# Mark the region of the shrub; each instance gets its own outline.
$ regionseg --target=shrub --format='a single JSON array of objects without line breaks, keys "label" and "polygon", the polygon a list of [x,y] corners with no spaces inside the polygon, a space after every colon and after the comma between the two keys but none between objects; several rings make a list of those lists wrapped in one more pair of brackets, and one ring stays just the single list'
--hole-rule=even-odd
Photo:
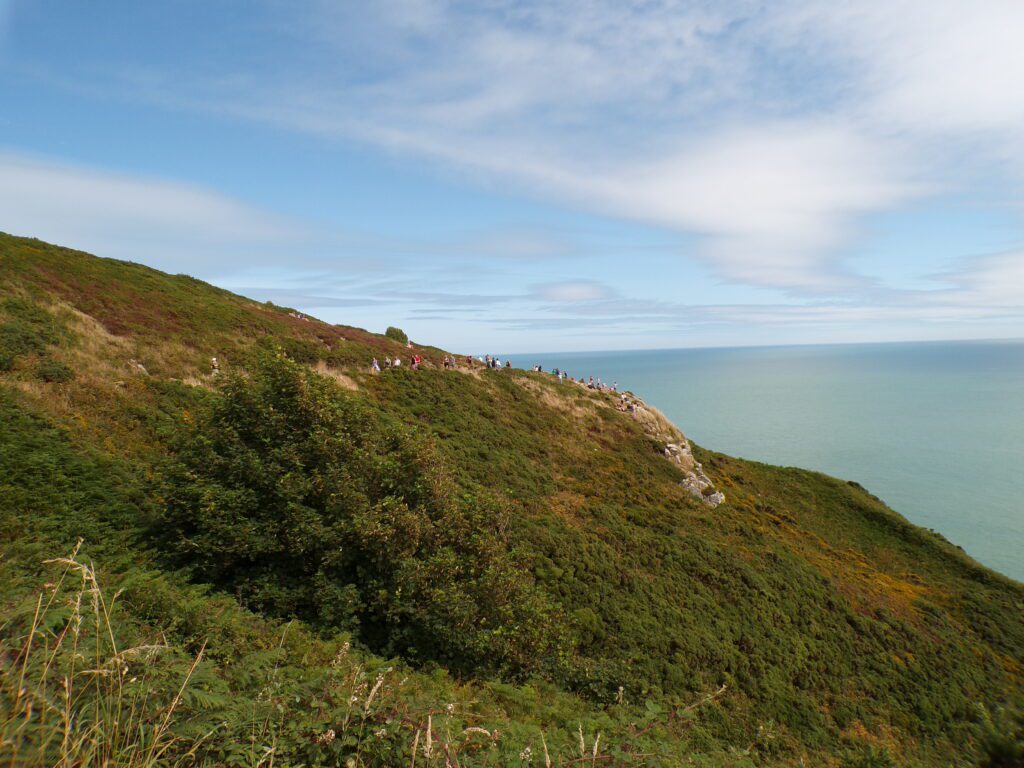
[{"label": "shrub", "polygon": [[980,768],[1019,768],[1024,765],[1024,711],[1011,709],[999,709],[992,713],[982,707],[980,748],[982,757],[980,763]]},{"label": "shrub", "polygon": [[247,605],[273,616],[301,618],[320,628],[352,630],[378,652],[442,662],[457,670],[519,673],[534,670],[561,644],[563,635],[549,602],[517,564],[496,532],[503,513],[495,503],[456,497],[431,445],[416,441],[374,411],[343,395],[334,384],[278,353],[259,356],[248,377],[230,376],[209,408],[182,441],[177,458],[164,475],[166,506],[159,537],[174,559],[190,568],[195,578],[238,595]]},{"label": "shrub", "polygon": [[859,752],[844,759],[842,763],[842,768],[896,768],[896,764],[892,758],[888,750],[884,748],[878,749],[871,746],[866,746]]},{"label": "shrub", "polygon": [[15,357],[26,354],[35,354],[43,352],[46,346],[46,339],[30,326],[20,320],[14,320],[0,326],[0,349],[11,357]]},{"label": "shrub", "polygon": [[43,381],[51,383],[64,383],[72,380],[75,375],[74,370],[62,362],[50,359],[44,359],[38,363],[35,370],[37,377]]},{"label": "shrub", "polygon": [[8,320],[0,325],[0,371],[8,371],[13,369],[15,361],[20,356],[44,353],[48,345],[57,344],[67,335],[65,330],[55,317],[38,305],[17,297],[10,297],[0,302],[0,309],[8,316]]},{"label": "shrub", "polygon": [[405,344],[408,342],[408,336],[404,331],[397,327],[389,326],[385,332],[385,336],[400,343]]}]

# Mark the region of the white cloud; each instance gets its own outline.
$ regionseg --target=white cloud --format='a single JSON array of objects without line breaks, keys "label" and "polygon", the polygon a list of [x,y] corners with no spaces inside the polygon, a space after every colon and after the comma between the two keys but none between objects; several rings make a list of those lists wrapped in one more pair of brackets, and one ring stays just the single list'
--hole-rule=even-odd
[{"label": "white cloud", "polygon": [[563,302],[570,303],[595,301],[610,298],[613,294],[612,290],[600,282],[583,280],[547,283],[535,286],[535,296],[545,302]]},{"label": "white cloud", "polygon": [[942,276],[957,286],[946,296],[946,301],[954,300],[958,303],[975,305],[997,311],[1002,311],[1007,308],[1014,308],[1019,315],[1024,313],[1024,250],[1006,253],[988,255],[970,260],[963,270]]},{"label": "white cloud", "polygon": [[301,240],[301,232],[294,224],[268,212],[196,186],[55,163],[8,153],[0,153],[0,230],[71,245],[107,256],[161,263],[170,258],[177,265],[236,255],[239,248],[254,256],[259,247]]},{"label": "white cloud", "polygon": [[836,253],[850,238],[856,217],[893,206],[921,192],[919,185],[892,175],[895,163],[890,153],[843,126],[829,123],[804,121],[725,131],[708,140],[692,143],[679,154],[583,183],[579,192],[609,210],[702,235],[705,239],[704,256],[723,276],[732,280],[784,288],[827,291],[848,287],[854,280],[835,263]]},{"label": "white cloud", "polygon": [[849,61],[857,70],[853,85],[858,88],[869,117],[926,134],[956,133],[967,134],[990,130],[1018,132],[1024,116],[1024,48],[1019,37],[1024,25],[1024,4],[1016,0],[863,0],[857,3],[818,2],[805,7],[791,17],[803,26],[800,32],[814,34],[834,59]]}]

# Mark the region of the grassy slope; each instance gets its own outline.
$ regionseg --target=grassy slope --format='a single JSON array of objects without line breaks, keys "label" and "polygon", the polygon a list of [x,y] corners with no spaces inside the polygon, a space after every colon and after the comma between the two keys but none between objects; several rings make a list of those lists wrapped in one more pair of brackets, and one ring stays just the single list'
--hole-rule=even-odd
[{"label": "grassy slope", "polygon": [[[146,482],[170,435],[204,397],[210,356],[239,365],[253,345],[273,341],[435,438],[461,486],[502,493],[515,512],[509,534],[526,549],[538,582],[558,597],[579,630],[581,663],[574,679],[560,681],[583,697],[491,683],[461,688],[415,673],[405,698],[418,717],[442,700],[458,698],[477,723],[502,726],[528,743],[541,723],[566,756],[576,717],[637,750],[663,749],[661,760],[702,751],[723,758],[724,748],[754,746],[752,754],[792,761],[802,754],[833,755],[858,742],[884,744],[910,760],[941,765],[944,755],[967,754],[974,705],[1019,697],[1022,687],[1024,589],[974,563],[940,537],[909,524],[859,487],[803,470],[777,468],[698,451],[711,478],[727,493],[728,503],[712,511],[689,498],[656,441],[601,396],[525,372],[396,371],[372,378],[365,371],[370,356],[402,352],[396,343],[362,330],[308,322],[196,281],[0,234],[0,323],[35,329],[47,343],[20,355],[0,378],[3,543],[22,570],[85,533],[90,553],[108,560],[115,580],[153,566],[132,531],[157,503]],[[163,603],[127,602],[126,627],[168,627],[186,650],[212,632],[221,663],[272,643],[274,625],[248,618],[223,598],[203,597],[171,574],[158,576]],[[684,720],[665,715],[681,702],[695,701],[724,683],[728,693]],[[41,358],[66,363],[77,376],[63,384],[41,382],[36,370]],[[310,658],[330,659],[330,642],[305,637],[295,649]],[[209,673],[244,697],[246,685],[218,667]],[[315,666],[290,671],[296,681],[315,674]],[[24,307],[46,307],[42,321]],[[150,375],[143,375],[127,361],[142,361]],[[177,620],[185,602],[192,621]],[[626,704],[612,706],[621,685]],[[239,628],[224,634],[217,621]]]}]

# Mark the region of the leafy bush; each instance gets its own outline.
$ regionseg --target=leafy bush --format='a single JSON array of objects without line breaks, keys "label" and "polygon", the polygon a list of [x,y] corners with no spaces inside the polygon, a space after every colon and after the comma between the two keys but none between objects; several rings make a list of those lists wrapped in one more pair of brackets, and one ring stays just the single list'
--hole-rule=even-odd
[{"label": "leafy bush", "polygon": [[317,627],[355,631],[374,650],[418,660],[437,660],[457,670],[520,673],[535,670],[565,641],[549,602],[511,558],[496,531],[503,519],[499,505],[474,497],[457,498],[433,450],[300,365],[279,353],[259,356],[248,377],[230,376],[208,410],[197,419],[165,476],[166,507],[159,536],[176,561],[190,567],[193,577],[235,594],[248,605],[273,616],[301,618]]},{"label": "leafy bush", "polygon": [[24,355],[36,355],[44,353],[48,345],[59,343],[65,334],[65,330],[53,315],[38,305],[19,297],[8,297],[0,303],[0,309],[9,319],[0,325],[0,371],[8,371],[12,369],[17,358]]},{"label": "leafy bush", "polygon": [[74,370],[62,362],[50,359],[44,359],[37,364],[35,371],[37,377],[43,381],[51,383],[63,383],[73,380],[75,375]]},{"label": "leafy bush", "polygon": [[385,336],[400,343],[404,344],[408,342],[408,336],[404,331],[397,327],[389,326],[385,332]]},{"label": "leafy bush", "polygon": [[980,746],[982,756],[979,768],[1021,768],[1024,764],[1024,711],[1011,709],[1001,709],[992,713],[982,707],[982,714]]},{"label": "leafy bush", "polygon": [[867,746],[855,755],[850,756],[843,760],[842,768],[897,768],[896,764],[893,760],[888,750],[883,748],[877,749],[871,746]]}]

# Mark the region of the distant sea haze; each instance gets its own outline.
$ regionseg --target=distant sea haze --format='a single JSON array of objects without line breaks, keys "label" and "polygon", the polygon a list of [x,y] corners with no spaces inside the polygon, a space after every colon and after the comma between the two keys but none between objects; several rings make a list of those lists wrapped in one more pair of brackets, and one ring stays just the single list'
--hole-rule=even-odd
[{"label": "distant sea haze", "polygon": [[805,467],[860,483],[914,523],[937,530],[977,560],[1013,578],[1024,581],[1024,342],[941,342],[615,352],[521,354],[508,356],[520,367],[562,368],[575,378],[592,376],[634,392],[662,411],[699,445],[728,454],[780,465]]}]

